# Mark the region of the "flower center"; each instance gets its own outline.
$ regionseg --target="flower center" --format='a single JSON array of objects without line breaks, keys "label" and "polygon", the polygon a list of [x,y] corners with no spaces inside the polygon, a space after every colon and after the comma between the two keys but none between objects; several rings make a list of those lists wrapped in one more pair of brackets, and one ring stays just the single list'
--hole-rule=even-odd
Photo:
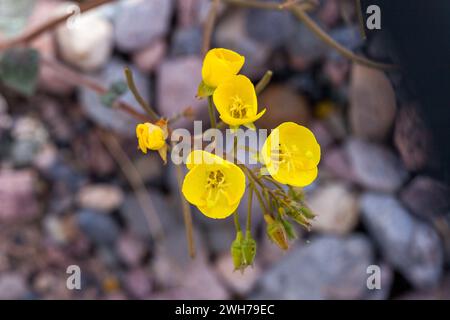
[{"label": "flower center", "polygon": [[226,181],[224,173],[220,170],[213,170],[208,173],[206,184],[206,202],[208,207],[212,207],[216,205],[219,199],[219,196],[222,195],[229,200],[229,197],[224,188],[229,185],[224,181]]},{"label": "flower center", "polygon": [[310,150],[304,151],[299,150],[297,146],[293,145],[288,148],[286,145],[279,144],[277,149],[272,149],[271,160],[276,164],[280,165],[282,164],[287,166],[287,171],[294,171],[297,169],[302,170],[306,169],[307,162],[313,158],[313,154]]},{"label": "flower center", "polygon": [[221,170],[215,170],[209,172],[207,180],[207,188],[211,188],[215,189],[219,187],[224,183],[225,179],[225,177]]},{"label": "flower center", "polygon": [[249,106],[244,103],[242,99],[238,96],[235,96],[231,98],[231,102],[229,108],[230,113],[233,118],[237,118],[241,119],[246,117],[247,113],[247,110]]}]

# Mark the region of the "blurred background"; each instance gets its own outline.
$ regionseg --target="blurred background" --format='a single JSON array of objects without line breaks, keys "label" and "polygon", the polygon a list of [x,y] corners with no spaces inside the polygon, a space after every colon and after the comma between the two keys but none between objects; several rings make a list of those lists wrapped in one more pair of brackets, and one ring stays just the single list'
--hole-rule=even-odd
[{"label": "blurred background", "polygon": [[[282,252],[266,238],[261,211],[255,206],[253,226],[258,243],[256,263],[244,273],[234,272],[229,248],[235,235],[232,219],[210,221],[192,207],[197,257],[189,259],[175,167],[169,163],[166,167],[155,153],[144,155],[138,150],[134,133],[136,121],[121,110],[105,106],[95,88],[107,88],[124,80],[123,67],[131,66],[140,94],[163,115],[170,118],[190,106],[198,119],[207,119],[205,103],[194,98],[201,78],[203,32],[211,4],[210,0],[119,0],[99,7],[52,28],[29,43],[40,55],[37,83],[27,87],[21,71],[15,72],[24,91],[19,93],[6,81],[0,83],[0,299],[425,299],[450,299],[450,202],[448,185],[443,181],[433,136],[425,121],[414,95],[403,84],[403,76],[395,71],[386,72],[353,63],[328,46],[288,12],[245,8],[220,2],[211,46],[233,49],[247,57],[243,72],[256,83],[269,68],[275,73],[272,81],[259,98],[260,107],[267,107],[267,113],[256,125],[262,128],[272,128],[285,121],[293,121],[311,128],[323,149],[318,178],[307,190],[307,202],[317,215],[311,233],[302,229],[300,239],[286,252]],[[397,62],[382,33],[370,32],[366,40],[361,37],[354,0],[320,0],[318,7],[308,13],[331,37],[348,49],[377,61]],[[0,43],[19,36],[72,9],[68,2],[53,0],[0,0]],[[81,270],[81,290],[68,290],[66,268],[77,264]],[[377,265],[381,271],[381,290],[368,290],[367,267]],[[129,91],[120,99],[136,110],[141,111]],[[190,120],[181,120],[177,125],[190,127]],[[34,57],[26,56],[19,64],[27,64]],[[245,198],[241,206],[244,218]]]}]

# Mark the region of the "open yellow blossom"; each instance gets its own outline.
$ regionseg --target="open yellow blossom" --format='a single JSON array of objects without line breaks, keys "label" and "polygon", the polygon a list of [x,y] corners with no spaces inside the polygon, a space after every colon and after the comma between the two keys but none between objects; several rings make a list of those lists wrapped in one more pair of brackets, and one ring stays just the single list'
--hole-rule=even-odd
[{"label": "open yellow blossom", "polygon": [[230,77],[237,74],[243,66],[245,61],[245,57],[231,50],[220,48],[210,49],[206,55],[203,63],[202,72],[203,81],[206,85],[210,87],[215,88]]},{"label": "open yellow blossom", "polygon": [[262,158],[271,176],[280,183],[301,187],[309,185],[316,179],[318,172],[317,166],[320,160],[321,152],[320,147],[313,133],[305,127],[292,122],[285,122],[274,129],[264,143],[262,150]]},{"label": "open yellow blossom", "polygon": [[136,135],[138,139],[138,146],[141,151],[145,154],[147,153],[147,149],[152,150],[158,151],[162,159],[166,162],[167,147],[165,139],[166,139],[168,135],[167,130],[167,126],[165,120],[161,120],[154,124],[148,123],[138,124],[136,127]]},{"label": "open yellow blossom", "polygon": [[258,106],[256,94],[254,86],[248,78],[242,75],[238,75],[230,78],[219,86],[215,91],[213,97],[214,102],[222,120],[226,123],[235,128],[244,125],[250,128],[254,129],[253,122],[260,118],[266,111],[266,108],[258,114]]},{"label": "open yellow blossom", "polygon": [[208,217],[216,219],[222,219],[228,217],[236,210],[245,191],[246,180],[243,171],[236,165],[216,155],[200,150],[195,150],[188,155],[187,164],[189,171],[185,177],[182,187],[182,192],[187,201],[196,206],[202,213]]}]

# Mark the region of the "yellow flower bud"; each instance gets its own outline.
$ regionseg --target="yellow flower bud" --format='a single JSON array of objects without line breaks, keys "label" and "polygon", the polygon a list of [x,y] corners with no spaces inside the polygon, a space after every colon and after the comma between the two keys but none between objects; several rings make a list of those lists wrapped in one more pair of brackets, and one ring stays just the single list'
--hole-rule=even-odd
[{"label": "yellow flower bud", "polygon": [[251,265],[253,264],[255,256],[256,256],[256,246],[257,248],[256,242],[252,237],[250,233],[247,232],[245,238],[242,242],[242,251],[244,263],[246,266]]},{"label": "yellow flower bud", "polygon": [[161,127],[150,123],[146,123],[142,124],[138,124],[136,128],[136,135],[138,139],[138,145],[140,150],[145,154],[147,153],[147,149],[154,150],[159,150],[165,146],[165,133]]},{"label": "yellow flower bud", "polygon": [[210,87],[215,88],[228,79],[232,76],[238,74],[244,64],[245,58],[239,54],[231,50],[220,48],[216,48],[210,50],[206,55],[203,64],[202,71],[203,83]]}]

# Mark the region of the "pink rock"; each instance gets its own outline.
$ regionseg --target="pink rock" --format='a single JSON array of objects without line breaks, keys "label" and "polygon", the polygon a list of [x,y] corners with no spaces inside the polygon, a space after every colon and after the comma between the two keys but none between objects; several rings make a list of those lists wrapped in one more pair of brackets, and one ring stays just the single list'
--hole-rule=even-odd
[{"label": "pink rock", "polygon": [[399,110],[395,125],[394,136],[394,142],[401,156],[403,162],[408,169],[413,171],[417,171],[425,168],[434,166],[433,147],[431,133],[418,113],[416,106],[412,105],[404,106]]},{"label": "pink rock", "polygon": [[146,72],[152,72],[158,64],[160,64],[165,55],[167,50],[167,46],[166,42],[162,39],[158,39],[158,40],[154,42],[149,46],[145,48],[134,53],[132,57],[134,63],[141,71]]},{"label": "pink rock", "polygon": [[322,152],[323,151],[332,145],[334,141],[334,138],[324,123],[320,121],[316,121],[311,125],[310,129],[314,134],[318,142],[321,147]]},{"label": "pink rock", "polygon": [[[157,71],[158,78],[157,85],[158,109],[163,116],[169,117],[181,112],[190,105],[193,109],[195,114],[202,109],[206,112],[206,101],[197,99],[196,97],[198,86],[202,79],[201,77],[202,59],[196,56],[189,56],[174,59],[170,59],[163,62]],[[181,126],[181,122],[177,123]]]},{"label": "pink rock", "polygon": [[330,172],[330,173],[338,178],[341,178],[348,181],[355,182],[356,178],[353,170],[345,152],[339,147],[328,149],[325,153],[322,161],[324,169]]},{"label": "pink rock", "polygon": [[130,266],[138,266],[146,253],[146,249],[143,243],[138,239],[134,236],[130,234],[123,234],[119,239],[117,244],[117,248],[119,255],[126,264]]},{"label": "pink rock", "polygon": [[14,222],[33,218],[39,214],[39,207],[35,193],[35,188],[36,178],[33,172],[29,170],[12,171],[10,170],[2,170],[0,173],[0,221],[5,222]]},{"label": "pink rock", "polygon": [[244,272],[234,271],[233,261],[231,255],[227,252],[218,258],[216,264],[217,272],[218,276],[222,279],[229,288],[235,292],[241,295],[246,295],[251,291],[261,274],[261,270],[258,264],[255,264],[255,266],[246,268]]},{"label": "pink rock", "polygon": [[142,299],[149,295],[152,289],[151,281],[148,274],[142,269],[135,269],[128,273],[125,277],[125,285],[132,295],[138,299]]}]

